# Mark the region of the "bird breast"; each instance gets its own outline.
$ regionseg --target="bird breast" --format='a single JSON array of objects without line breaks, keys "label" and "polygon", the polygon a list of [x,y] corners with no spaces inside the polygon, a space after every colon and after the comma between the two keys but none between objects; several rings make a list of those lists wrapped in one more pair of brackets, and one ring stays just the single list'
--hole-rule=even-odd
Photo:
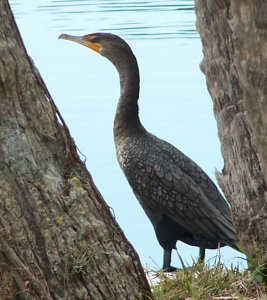
[{"label": "bird breast", "polygon": [[115,139],[115,142],[117,159],[122,170],[125,170],[138,162],[138,158],[143,155],[145,151],[143,143],[138,138],[133,136],[128,136],[130,137],[119,138]]}]

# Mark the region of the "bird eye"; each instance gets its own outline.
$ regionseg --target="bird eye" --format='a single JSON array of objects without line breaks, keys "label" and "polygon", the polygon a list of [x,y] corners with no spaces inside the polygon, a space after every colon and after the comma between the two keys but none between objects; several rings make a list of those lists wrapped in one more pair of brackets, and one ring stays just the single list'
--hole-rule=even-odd
[{"label": "bird eye", "polygon": [[93,43],[95,43],[99,42],[99,38],[94,36],[95,37],[92,37],[90,41]]}]

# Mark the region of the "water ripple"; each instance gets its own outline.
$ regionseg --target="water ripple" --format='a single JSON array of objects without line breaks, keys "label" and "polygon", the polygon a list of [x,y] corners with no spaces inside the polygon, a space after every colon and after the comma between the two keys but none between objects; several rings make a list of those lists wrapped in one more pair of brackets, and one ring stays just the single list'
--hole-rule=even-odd
[{"label": "water ripple", "polygon": [[10,0],[11,4],[17,18],[29,17],[29,13],[32,18],[43,18],[43,21],[49,30],[62,31],[77,31],[77,34],[81,34],[94,31],[101,31],[112,32],[120,34],[129,39],[153,39],[186,38],[198,38],[194,23],[195,18],[194,11],[194,4],[193,0],[167,1],[157,0],[159,1],[131,1],[123,0],[117,1],[103,0],[95,1],[81,0],[77,1],[71,0],[44,0],[41,4],[31,3],[25,4],[25,1],[19,0]]}]

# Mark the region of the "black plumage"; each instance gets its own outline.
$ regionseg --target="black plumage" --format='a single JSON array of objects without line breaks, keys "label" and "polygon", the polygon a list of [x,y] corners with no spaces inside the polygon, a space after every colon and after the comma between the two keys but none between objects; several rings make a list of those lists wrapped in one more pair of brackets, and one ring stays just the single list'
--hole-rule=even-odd
[{"label": "black plumage", "polygon": [[164,250],[163,269],[171,271],[175,269],[170,265],[172,249],[175,249],[177,240],[181,240],[187,244],[200,247],[200,260],[204,259],[206,248],[211,249],[228,245],[236,249],[237,237],[232,220],[229,206],[212,181],[198,165],[171,144],[158,138],[147,131],[140,122],[138,113],[139,83],[139,72],[136,59],[127,43],[116,35],[103,33],[96,33],[79,37],[62,34],[60,38],[77,42],[94,50],[106,57],[114,64],[118,71],[120,78],[120,85],[121,91],[114,122],[114,137],[118,161],[134,193],[153,225],[158,241]]}]

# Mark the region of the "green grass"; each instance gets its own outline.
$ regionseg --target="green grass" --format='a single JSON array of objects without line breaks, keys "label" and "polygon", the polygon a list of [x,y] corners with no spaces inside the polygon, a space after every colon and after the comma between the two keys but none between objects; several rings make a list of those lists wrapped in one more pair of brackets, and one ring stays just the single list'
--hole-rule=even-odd
[{"label": "green grass", "polygon": [[[152,284],[152,291],[155,300],[202,299],[208,300],[211,299],[223,300],[232,299],[241,299],[245,300],[252,299],[267,299],[266,292],[267,294],[266,278],[262,272],[262,266],[256,265],[254,260],[254,269],[241,270],[237,267],[226,268],[219,260],[212,266],[208,266],[204,264],[200,264],[194,263],[192,267],[179,269],[171,275],[162,271],[157,272],[153,272],[153,276],[158,278],[158,284]],[[182,265],[185,266],[185,265],[182,261]]]}]

